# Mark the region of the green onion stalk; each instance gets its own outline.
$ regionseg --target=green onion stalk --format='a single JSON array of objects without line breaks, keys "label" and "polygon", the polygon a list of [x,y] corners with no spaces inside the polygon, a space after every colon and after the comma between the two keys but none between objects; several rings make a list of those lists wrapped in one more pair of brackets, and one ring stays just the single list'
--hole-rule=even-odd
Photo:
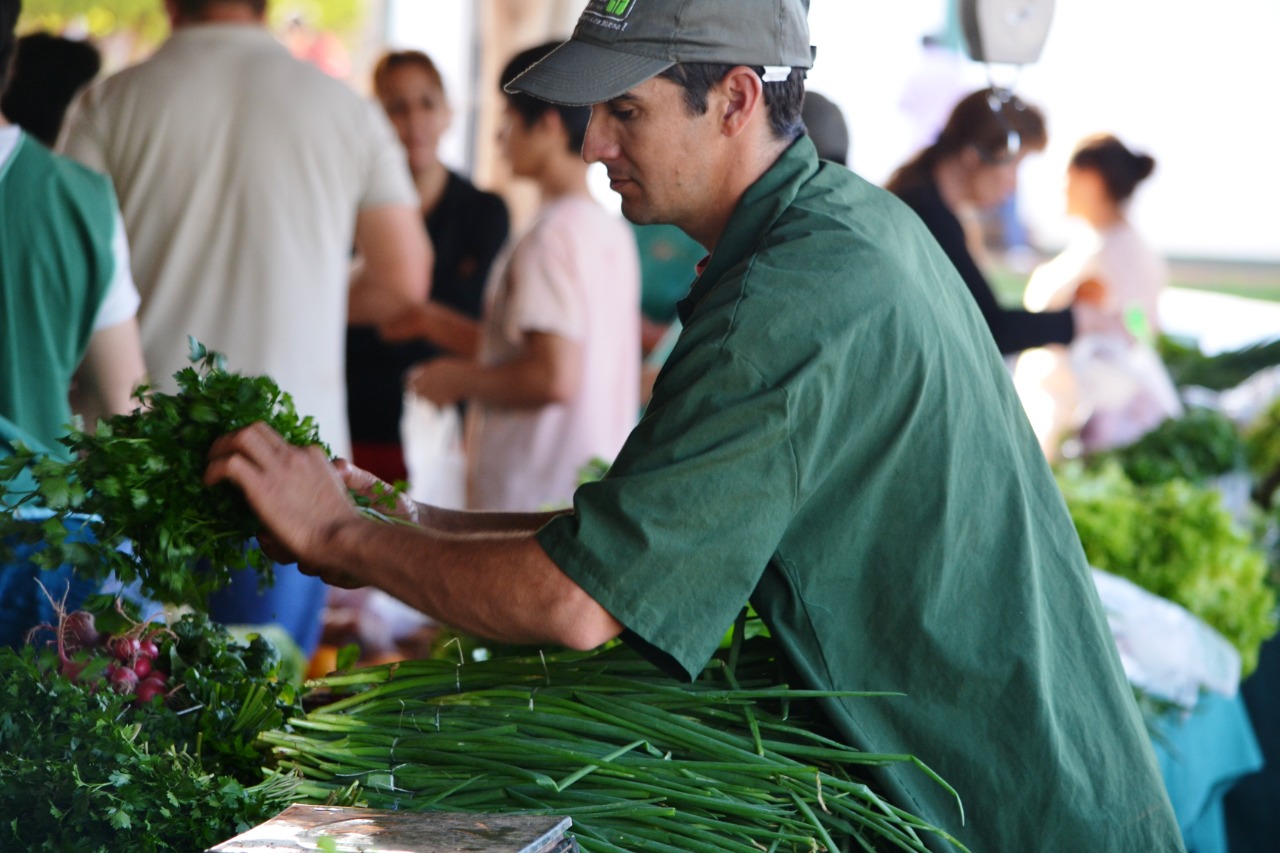
[{"label": "green onion stalk", "polygon": [[762,637],[736,643],[692,684],[676,683],[622,644],[590,653],[564,652],[456,664],[445,660],[415,660],[343,672],[309,682],[312,698],[323,697],[325,703],[283,729],[259,735],[273,749],[281,771],[300,774],[299,801],[401,810],[569,815],[580,847],[589,853],[624,851],[832,851],[896,849],[924,852],[930,834],[967,849],[946,832],[892,804],[864,779],[865,768],[895,764],[913,765],[955,796],[953,789],[913,755],[866,753],[822,734],[813,699],[856,696],[879,702],[889,694],[800,690],[779,683],[780,663],[773,640]]}]

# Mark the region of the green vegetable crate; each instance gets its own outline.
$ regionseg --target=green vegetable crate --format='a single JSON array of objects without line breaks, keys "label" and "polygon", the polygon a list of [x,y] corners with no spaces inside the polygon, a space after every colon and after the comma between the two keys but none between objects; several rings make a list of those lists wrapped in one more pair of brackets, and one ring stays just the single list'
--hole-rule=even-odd
[{"label": "green vegetable crate", "polygon": [[267,851],[319,851],[323,853],[391,853],[453,853],[458,850],[473,853],[578,853],[576,841],[564,835],[572,819],[559,816],[490,815],[437,812],[407,812],[294,804],[265,823],[213,848],[207,853],[263,853]]}]

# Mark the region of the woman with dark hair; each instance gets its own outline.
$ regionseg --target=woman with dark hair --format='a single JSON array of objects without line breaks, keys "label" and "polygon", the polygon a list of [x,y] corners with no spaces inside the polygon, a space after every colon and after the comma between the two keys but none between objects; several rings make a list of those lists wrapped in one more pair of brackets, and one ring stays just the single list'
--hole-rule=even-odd
[{"label": "woman with dark hair", "polygon": [[1098,318],[1088,305],[1077,305],[1059,311],[1038,313],[1001,307],[971,252],[960,214],[996,209],[1016,192],[1018,167],[1026,154],[1043,150],[1048,141],[1042,112],[1001,89],[986,88],[967,95],[954,108],[937,139],[893,173],[886,186],[917,213],[954,264],[975,299],[1001,352],[1007,354],[1050,343],[1068,343],[1078,334],[1091,330]]},{"label": "woman with dark hair", "polygon": [[[424,317],[401,317],[395,327],[351,326],[347,333],[348,415],[352,434],[354,463],[390,482],[408,479],[399,437],[405,377],[409,369],[447,351],[467,350],[468,327],[481,316],[484,287],[491,265],[509,234],[509,214],[501,197],[478,189],[470,181],[445,166],[438,156],[438,145],[452,118],[441,74],[429,56],[419,51],[396,51],[382,56],[373,73],[374,90],[402,143],[421,202],[424,225],[435,248],[430,306],[423,306]],[[419,323],[433,332],[432,342],[413,335]]]},{"label": "woman with dark hair", "polygon": [[[1100,336],[1072,347],[1069,353],[1055,347],[1042,354],[1024,354],[1015,370],[1015,383],[1026,400],[1032,392],[1042,400],[1042,411],[1031,418],[1047,441],[1077,427],[1085,450],[1099,450],[1131,442],[1168,417],[1182,412],[1177,394],[1149,340],[1159,331],[1158,301],[1169,277],[1164,259],[1149,246],[1127,218],[1128,203],[1139,184],[1151,176],[1156,163],[1149,154],[1134,152],[1112,134],[1097,134],[1080,141],[1069,160],[1066,182],[1066,212],[1079,226],[1064,251],[1032,272],[1023,299],[1028,310],[1051,312],[1075,303],[1088,302],[1118,330],[1128,330],[1128,335]],[[1100,381],[1104,376],[1116,381],[1123,375],[1125,392],[1104,390],[1113,384]]]},{"label": "woman with dark hair", "polygon": [[1066,186],[1066,213],[1082,225],[1062,253],[1033,272],[1024,297],[1026,307],[1037,312],[1061,308],[1076,298],[1089,298],[1138,329],[1159,330],[1157,301],[1168,280],[1165,261],[1149,247],[1126,217],[1128,203],[1138,185],[1153,173],[1156,161],[1148,154],[1134,152],[1112,134],[1098,134],[1080,141],[1068,164]]}]

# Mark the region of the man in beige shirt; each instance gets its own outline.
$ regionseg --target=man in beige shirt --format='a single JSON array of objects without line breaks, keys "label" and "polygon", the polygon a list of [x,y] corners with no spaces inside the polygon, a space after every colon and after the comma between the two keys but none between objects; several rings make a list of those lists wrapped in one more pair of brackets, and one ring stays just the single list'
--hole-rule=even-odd
[{"label": "man in beige shirt", "polygon": [[[141,295],[139,318],[148,371],[160,389],[173,390],[172,374],[188,365],[188,334],[226,356],[230,370],[270,376],[293,397],[301,414],[315,416],[322,438],[338,456],[349,454],[343,359],[347,319],[377,324],[395,315],[402,305],[427,298],[430,250],[417,214],[418,202],[400,146],[379,107],[312,66],[294,59],[264,26],[265,0],[166,0],[174,32],[153,57],[89,88],[75,107],[61,145],[67,154],[113,178],[131,243],[133,273]],[[317,641],[324,588],[313,580],[278,571],[276,587],[266,597],[255,596],[256,579],[247,577],[245,601],[218,615],[225,621],[287,621],[284,604],[300,617],[290,630],[306,651]],[[351,279],[351,246],[362,258],[363,272]],[[291,591],[291,581],[309,585],[306,591]]]}]

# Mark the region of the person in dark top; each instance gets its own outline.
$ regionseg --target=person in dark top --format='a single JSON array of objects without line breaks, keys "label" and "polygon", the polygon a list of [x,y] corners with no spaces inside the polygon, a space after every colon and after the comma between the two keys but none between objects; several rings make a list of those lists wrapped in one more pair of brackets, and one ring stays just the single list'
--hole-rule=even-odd
[{"label": "person in dark top", "polygon": [[1027,153],[1043,150],[1048,141],[1042,112],[1007,92],[988,87],[969,94],[956,105],[936,140],[895,171],[885,186],[916,212],[959,272],[976,301],[1001,353],[1008,354],[1047,344],[1071,342],[1076,336],[1109,328],[1095,307],[1081,302],[1063,310],[1038,313],[1001,306],[968,247],[965,229],[957,213],[967,208],[993,210],[1009,198],[1016,189],[1018,166]]},{"label": "person in dark top", "polygon": [[[374,89],[403,144],[422,203],[424,223],[436,251],[431,282],[431,303],[451,309],[450,315],[474,319],[481,315],[484,288],[490,267],[509,233],[509,213],[500,196],[480,190],[444,165],[437,156],[437,146],[451,118],[440,73],[430,58],[419,51],[401,51],[385,54],[374,70]],[[406,370],[441,354],[443,349],[419,337],[393,340],[373,326],[350,326],[347,337],[348,412],[355,463],[390,482],[407,479],[399,430]]]}]

